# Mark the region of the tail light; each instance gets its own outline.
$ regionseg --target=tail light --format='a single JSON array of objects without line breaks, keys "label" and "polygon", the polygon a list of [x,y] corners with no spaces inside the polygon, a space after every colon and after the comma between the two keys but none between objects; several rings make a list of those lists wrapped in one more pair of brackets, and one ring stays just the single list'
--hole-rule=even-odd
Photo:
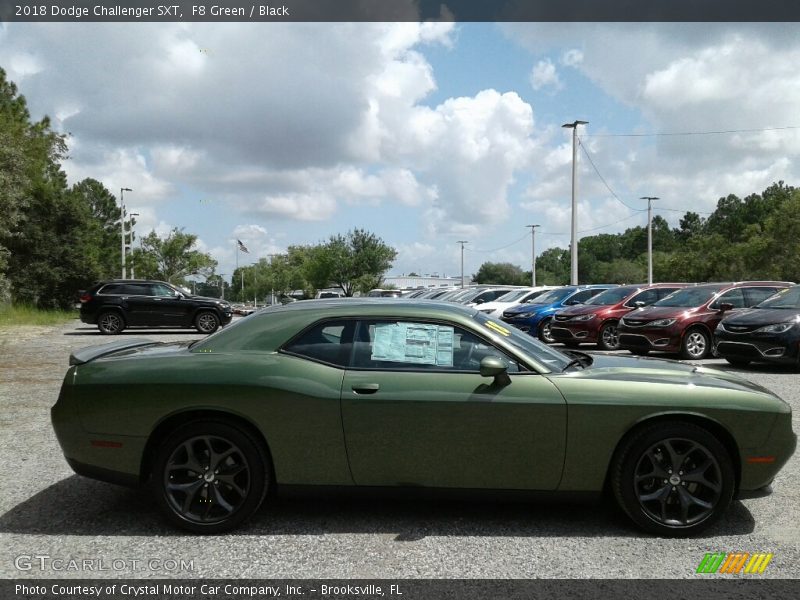
[{"label": "tail light", "polygon": [[90,301],[92,298],[91,294],[87,293],[82,293],[79,299],[81,303],[85,303]]}]

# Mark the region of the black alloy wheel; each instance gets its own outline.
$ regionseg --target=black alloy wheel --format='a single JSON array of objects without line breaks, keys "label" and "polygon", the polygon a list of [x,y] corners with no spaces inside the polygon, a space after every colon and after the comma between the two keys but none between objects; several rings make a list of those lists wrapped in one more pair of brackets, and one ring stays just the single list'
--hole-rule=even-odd
[{"label": "black alloy wheel", "polygon": [[205,334],[208,334],[212,333],[218,329],[220,325],[220,320],[214,312],[210,311],[201,311],[195,318],[195,326],[198,331]]},{"label": "black alloy wheel", "polygon": [[113,335],[121,333],[125,327],[125,321],[119,312],[112,310],[103,311],[98,317],[97,326],[100,332],[105,335]]},{"label": "black alloy wheel", "polygon": [[229,424],[210,422],[195,422],[179,428],[162,445],[157,458],[152,478],[158,503],[168,518],[180,527],[202,533],[217,533],[233,529],[253,514],[263,501],[268,487],[268,459],[261,445],[243,430]]},{"label": "black alloy wheel", "polygon": [[690,423],[670,422],[655,424],[629,439],[615,458],[612,474],[612,487],[619,505],[637,525],[655,534],[674,537],[695,534],[710,526],[727,508],[732,500],[735,476],[732,461],[724,446],[707,430]]}]

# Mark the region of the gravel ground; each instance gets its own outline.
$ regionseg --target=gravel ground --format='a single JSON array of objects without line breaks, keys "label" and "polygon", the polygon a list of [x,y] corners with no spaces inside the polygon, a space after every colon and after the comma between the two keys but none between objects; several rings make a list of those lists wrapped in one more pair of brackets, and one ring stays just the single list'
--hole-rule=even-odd
[{"label": "gravel ground", "polygon": [[[612,506],[557,505],[499,502],[454,502],[329,499],[278,500],[263,508],[257,517],[236,534],[211,537],[185,535],[164,524],[147,494],[74,476],[65,462],[50,425],[49,408],[55,402],[71,350],[108,341],[91,327],[75,322],[62,327],[17,327],[0,330],[0,406],[0,449],[6,474],[13,473],[15,478],[3,482],[0,498],[0,577],[87,577],[382,578],[690,578],[705,552],[771,552],[775,555],[764,577],[800,577],[800,459],[794,456],[776,480],[770,496],[736,502],[719,524],[698,539],[660,539],[643,535],[628,525]],[[794,407],[794,431],[800,431],[800,375],[788,368],[756,366],[740,373],[778,393]],[[148,332],[144,336],[166,341],[196,339],[196,332]],[[49,560],[94,560],[86,570],[76,570]],[[17,570],[38,554],[51,559],[32,559],[30,570]],[[705,360],[705,365],[729,366],[721,360]],[[180,561],[190,562],[182,571]]]}]

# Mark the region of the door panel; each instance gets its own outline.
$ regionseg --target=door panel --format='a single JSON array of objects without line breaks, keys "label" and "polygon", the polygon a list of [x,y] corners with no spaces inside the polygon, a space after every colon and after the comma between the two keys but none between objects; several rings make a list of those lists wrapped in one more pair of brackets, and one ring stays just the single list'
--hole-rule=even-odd
[{"label": "door panel", "polygon": [[511,384],[502,386],[477,373],[376,370],[345,372],[342,390],[342,418],[351,471],[357,486],[415,486],[508,489],[552,490],[558,486],[563,466],[566,429],[566,406],[562,396],[551,382],[536,373],[510,374]]}]

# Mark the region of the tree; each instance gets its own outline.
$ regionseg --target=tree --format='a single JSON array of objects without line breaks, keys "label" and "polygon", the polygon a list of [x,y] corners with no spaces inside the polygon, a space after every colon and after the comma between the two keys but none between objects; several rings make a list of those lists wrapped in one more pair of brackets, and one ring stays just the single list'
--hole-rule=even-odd
[{"label": "tree", "polygon": [[86,252],[94,255],[94,259],[99,265],[102,278],[111,278],[116,276],[120,269],[121,261],[121,233],[120,222],[121,210],[117,204],[117,200],[105,186],[97,180],[86,178],[72,187],[71,193],[88,208],[92,220],[89,235],[91,243],[87,245]]},{"label": "tree", "polygon": [[509,263],[501,263],[485,262],[479,268],[476,274],[472,276],[473,282],[481,284],[514,285],[524,285],[531,280],[520,267]]},{"label": "tree", "polygon": [[[60,177],[58,162],[66,153],[65,137],[50,130],[50,120],[46,117],[36,123],[31,121],[24,96],[19,95],[15,84],[7,80],[4,69],[0,69],[0,301],[8,300],[12,291],[20,288],[15,282],[11,266],[8,262],[11,246],[22,247],[20,240],[15,240],[20,234],[18,227],[24,220],[38,218],[30,214],[31,204],[36,185],[41,193],[38,199],[40,203],[47,198],[57,198],[65,189],[43,188],[57,178],[56,185],[65,184],[64,179]],[[40,205],[39,209],[50,211],[50,207],[44,207]]]},{"label": "tree", "polygon": [[382,239],[373,234],[362,229],[354,229],[343,236],[337,235],[331,236],[328,242],[319,246],[305,247],[302,251],[296,250],[296,254],[303,254],[305,258],[304,272],[309,283],[315,288],[324,288],[332,284],[341,288],[346,296],[352,296],[357,290],[365,293],[374,288],[379,287],[385,273],[389,269],[397,254],[395,249],[384,243]]},{"label": "tree", "polygon": [[185,233],[180,228],[174,228],[163,240],[153,231],[141,240],[142,244],[141,249],[135,249],[132,254],[136,267],[137,274],[144,278],[162,280],[181,285],[185,284],[186,277],[195,274],[200,274],[207,277],[212,275],[217,265],[217,261],[210,256],[193,248],[197,240],[197,235]]}]

